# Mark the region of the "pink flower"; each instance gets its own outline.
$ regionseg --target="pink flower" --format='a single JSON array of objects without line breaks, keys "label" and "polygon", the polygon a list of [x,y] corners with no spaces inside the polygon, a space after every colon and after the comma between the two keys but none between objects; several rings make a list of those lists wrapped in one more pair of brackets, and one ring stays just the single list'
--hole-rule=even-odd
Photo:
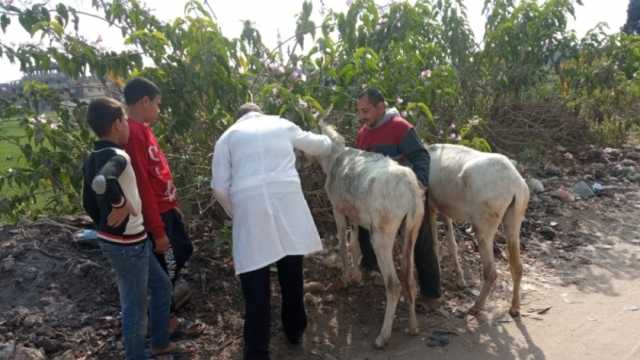
[{"label": "pink flower", "polygon": [[294,69],[291,75],[291,79],[295,81],[300,81],[305,82],[306,80],[306,75],[302,69],[298,68],[297,68],[295,69]]},{"label": "pink flower", "polygon": [[428,69],[421,71],[420,78],[423,80],[425,80],[431,77],[432,73],[433,72],[429,69]]}]

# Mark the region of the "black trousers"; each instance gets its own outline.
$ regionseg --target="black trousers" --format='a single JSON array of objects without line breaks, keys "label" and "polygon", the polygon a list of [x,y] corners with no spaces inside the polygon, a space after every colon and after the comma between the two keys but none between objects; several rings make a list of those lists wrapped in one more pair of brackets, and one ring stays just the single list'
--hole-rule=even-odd
[{"label": "black trousers", "polygon": [[[187,262],[190,258],[193,252],[193,246],[184,225],[183,218],[175,208],[161,214],[161,217],[165,226],[165,232],[168,239],[174,252],[176,266],[175,277],[171,280],[175,285],[175,281],[179,276],[180,270],[184,268]],[[167,265],[164,256],[156,254],[156,256],[162,267],[167,272]],[[153,236],[149,232],[149,238],[153,241]]]},{"label": "black trousers", "polygon": [[[428,214],[425,214],[414,249],[415,263],[418,276],[418,281],[420,288],[420,292],[423,296],[431,298],[440,298],[441,292],[440,269],[437,256],[434,250],[432,233]],[[375,253],[371,243],[369,230],[359,227],[359,242],[362,254],[362,267],[370,271],[379,269]]]},{"label": "black trousers", "polygon": [[[269,265],[257,270],[240,274],[241,285],[245,303],[244,346],[244,360],[268,360],[271,322],[271,286]],[[303,256],[286,256],[277,262],[278,278],[281,289],[282,306],[281,313],[281,318],[285,334],[288,340],[293,343],[299,342],[307,325],[307,320],[303,297]]]},{"label": "black trousers", "polygon": [[[160,214],[165,226],[165,232],[173,250],[176,264],[174,277],[170,279],[174,287],[181,271],[193,253],[193,246],[185,227],[181,214],[176,209],[172,209]],[[166,261],[163,255],[155,254],[155,255],[164,271],[169,273]],[[171,313],[175,313],[175,298],[172,297]],[[152,233],[147,233],[153,244],[154,239]]]}]

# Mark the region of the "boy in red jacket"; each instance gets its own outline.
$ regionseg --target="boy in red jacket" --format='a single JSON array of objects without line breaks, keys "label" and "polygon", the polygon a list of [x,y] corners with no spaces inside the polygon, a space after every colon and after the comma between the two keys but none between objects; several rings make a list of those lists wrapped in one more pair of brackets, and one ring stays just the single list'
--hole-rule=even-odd
[{"label": "boy in red jacket", "polygon": [[[130,137],[125,149],[131,158],[137,180],[142,203],[142,211],[146,230],[154,241],[156,254],[162,266],[168,274],[174,286],[174,300],[171,313],[175,313],[175,286],[178,275],[193,252],[193,247],[184,226],[182,216],[177,204],[176,190],[168,162],[150,126],[158,119],[161,98],[160,89],[150,80],[143,78],[134,78],[125,85],[124,92],[125,101],[128,107]],[[179,324],[177,317],[173,316],[170,323],[170,330],[174,333]]]}]

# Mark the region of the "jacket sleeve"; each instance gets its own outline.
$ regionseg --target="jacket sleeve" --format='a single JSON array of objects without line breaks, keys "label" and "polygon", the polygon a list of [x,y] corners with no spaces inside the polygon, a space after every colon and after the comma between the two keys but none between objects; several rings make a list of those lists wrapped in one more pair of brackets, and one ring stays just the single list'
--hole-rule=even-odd
[{"label": "jacket sleeve", "polygon": [[92,181],[92,188],[95,193],[99,195],[104,195],[104,199],[110,203],[113,208],[120,208],[124,206],[126,202],[126,199],[118,181],[119,178],[127,166],[127,161],[122,155],[115,155],[108,160],[98,172]]},{"label": "jacket sleeve", "polygon": [[233,211],[230,199],[231,178],[231,160],[228,146],[223,135],[215,144],[212,162],[212,176],[211,185],[215,197],[225,210],[229,217],[233,217]]},{"label": "jacket sleeve", "polygon": [[430,155],[421,142],[414,128],[410,128],[400,142],[399,147],[401,152],[409,163],[411,167],[423,186],[427,187],[429,182]]},{"label": "jacket sleeve", "polygon": [[293,136],[292,143],[295,148],[311,156],[319,156],[326,155],[331,151],[332,141],[328,136],[313,133],[308,131],[304,131],[296,125],[292,123],[293,129]]},{"label": "jacket sleeve", "polygon": [[128,143],[126,149],[131,159],[132,166],[134,170],[142,205],[142,210],[145,227],[153,236],[156,239],[166,236],[164,225],[160,213],[157,199],[150,182],[149,175],[150,167],[148,155],[148,142],[144,135],[132,132]]},{"label": "jacket sleeve", "polygon": [[85,211],[93,221],[96,226],[99,224],[99,209],[96,197],[91,188],[88,184],[86,180],[83,181],[82,200],[82,204]]}]

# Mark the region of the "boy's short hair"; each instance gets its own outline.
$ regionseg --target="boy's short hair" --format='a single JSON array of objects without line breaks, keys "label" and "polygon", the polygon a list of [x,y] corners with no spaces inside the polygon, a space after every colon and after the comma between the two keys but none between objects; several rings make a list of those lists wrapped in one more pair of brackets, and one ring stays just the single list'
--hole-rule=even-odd
[{"label": "boy's short hair", "polygon": [[125,85],[124,90],[124,96],[126,104],[130,106],[135,104],[146,96],[151,100],[152,100],[161,93],[159,88],[156,84],[149,80],[141,77],[138,77],[131,80]]},{"label": "boy's short hair", "polygon": [[379,90],[375,88],[368,88],[359,94],[358,99],[361,99],[366,97],[369,102],[370,103],[375,106],[376,106],[382,102],[383,104],[385,100],[385,99],[380,90]]},{"label": "boy's short hair", "polygon": [[91,101],[88,107],[87,114],[87,122],[91,128],[98,137],[104,137],[108,134],[114,122],[119,119],[124,119],[125,115],[125,112],[121,103],[113,99],[106,97],[101,97]]}]

